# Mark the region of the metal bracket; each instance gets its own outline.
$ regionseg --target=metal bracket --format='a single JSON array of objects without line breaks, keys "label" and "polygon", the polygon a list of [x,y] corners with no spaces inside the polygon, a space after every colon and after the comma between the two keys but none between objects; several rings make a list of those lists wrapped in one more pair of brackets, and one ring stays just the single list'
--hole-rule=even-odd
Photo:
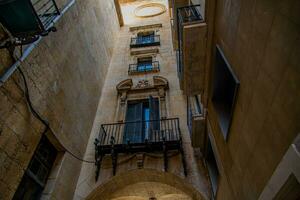
[{"label": "metal bracket", "polygon": [[114,143],[115,145],[115,138],[112,136],[110,141],[111,145],[111,153],[112,161],[113,171],[113,175],[114,177],[116,173],[117,163],[117,159],[118,155],[115,150]]},{"label": "metal bracket", "polygon": [[46,36],[51,32],[55,32],[57,31],[56,27],[53,26],[38,35],[30,35],[18,38],[11,38],[14,36],[12,36],[4,41],[0,44],[0,49],[16,47],[16,46],[27,45],[32,43],[38,40],[41,35],[42,37]]},{"label": "metal bracket", "polygon": [[95,143],[94,141],[95,147],[95,158],[96,172],[95,177],[96,183],[100,174],[101,165],[103,157],[103,154],[101,152],[100,143],[98,139],[95,139]]},{"label": "metal bracket", "polygon": [[183,144],[182,143],[182,138],[180,138],[180,150],[182,162],[183,167],[184,171],[184,175],[187,176],[187,171],[186,162],[184,154]]},{"label": "metal bracket", "polygon": [[166,140],[166,139],[167,138],[163,137],[163,147],[164,161],[164,169],[166,173],[168,170],[168,157],[167,153],[168,149],[167,151]]}]

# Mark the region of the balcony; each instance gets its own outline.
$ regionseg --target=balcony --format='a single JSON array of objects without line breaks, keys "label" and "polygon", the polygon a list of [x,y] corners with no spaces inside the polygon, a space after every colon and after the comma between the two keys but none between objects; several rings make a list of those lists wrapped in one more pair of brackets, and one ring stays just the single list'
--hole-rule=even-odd
[{"label": "balcony", "polygon": [[149,152],[159,153],[163,154],[165,171],[168,171],[168,151],[180,151],[185,175],[187,173],[186,168],[184,154],[182,144],[182,139],[179,122],[179,118],[170,118],[168,119],[152,120],[144,121],[130,122],[106,124],[101,125],[99,136],[95,140],[96,153],[95,154],[97,168],[96,175],[96,179],[98,178],[100,171],[102,159],[106,155],[112,155],[113,176],[116,174],[117,162],[118,154],[130,153]]},{"label": "balcony", "polygon": [[204,89],[205,68],[206,46],[206,37],[207,27],[200,13],[200,5],[196,5],[194,6],[190,6],[179,8],[177,12],[178,42],[178,75],[180,83],[180,87],[186,95],[194,95],[202,93]]},{"label": "balcony", "polygon": [[189,0],[169,0],[170,12],[170,17],[172,21],[171,23],[172,37],[173,44],[174,50],[178,49],[178,37],[177,16],[177,12],[178,8],[183,7],[189,5]]},{"label": "balcony", "polygon": [[158,61],[154,61],[154,62],[145,63],[131,64],[129,65],[128,74],[131,75],[147,73],[155,72],[159,72],[160,70],[159,62]]},{"label": "balcony", "polygon": [[200,95],[194,95],[196,96],[192,96],[188,97],[187,112],[188,116],[187,117],[187,122],[188,126],[191,136],[192,146],[196,148],[200,147],[201,150],[204,149],[205,139],[205,114],[204,109],[201,103],[201,99]]},{"label": "balcony", "polygon": [[5,28],[9,31],[16,41],[11,41],[16,45],[23,45],[31,43],[38,39],[39,35],[43,36],[47,35],[51,31],[57,30],[53,26],[53,22],[56,17],[60,14],[59,10],[54,0],[16,0],[12,1],[6,0],[2,0],[0,4],[0,21]]},{"label": "balcony", "polygon": [[160,36],[158,35],[153,35],[149,36],[143,36],[139,37],[131,38],[130,48],[137,48],[144,47],[155,46],[159,46],[160,44]]}]

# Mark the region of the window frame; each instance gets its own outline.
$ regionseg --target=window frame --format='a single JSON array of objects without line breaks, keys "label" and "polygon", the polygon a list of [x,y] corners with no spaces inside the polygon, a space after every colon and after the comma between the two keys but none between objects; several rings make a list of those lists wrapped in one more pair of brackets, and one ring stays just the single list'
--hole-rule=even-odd
[{"label": "window frame", "polygon": [[[239,79],[237,77],[219,45],[216,45],[214,61],[214,70],[212,76],[212,84],[211,101],[217,116],[218,123],[221,130],[223,136],[226,141],[228,140],[230,130],[232,122],[235,106],[237,99],[240,83]],[[231,78],[232,83],[234,83],[234,88],[229,88],[230,89],[234,89],[233,90],[232,96],[229,97],[232,99],[231,102],[226,105],[226,101],[224,104],[224,100],[223,98],[223,103],[220,97],[225,98],[224,95],[220,94],[221,93],[216,90],[221,90],[216,86],[220,87],[220,82],[223,83],[225,78]],[[222,72],[227,71],[231,77],[225,77],[226,75],[217,72],[217,65],[219,64],[218,69],[219,67],[219,69],[223,67]],[[228,87],[227,88],[225,87],[229,85],[228,84],[225,86],[221,84],[221,88],[223,89],[227,89],[228,91]],[[227,110],[228,107],[229,111],[229,112],[225,111],[224,106]],[[220,79],[216,80],[218,76],[219,78]],[[219,80],[222,78],[224,80]],[[221,59],[219,60],[216,59]]]},{"label": "window frame", "polygon": [[[34,153],[23,176],[21,181],[14,195],[13,200],[25,195],[26,193],[24,186],[25,186],[31,183],[35,185],[35,188],[30,188],[35,190],[35,193],[34,193],[30,195],[34,195],[35,198],[39,198],[42,196],[43,192],[46,187],[48,179],[51,173],[53,167],[57,159],[59,154],[59,150],[55,147],[47,137],[47,136],[43,135],[40,140]],[[50,160],[46,160],[48,159],[44,157],[43,158],[42,151],[39,150],[45,150],[46,146],[48,146],[48,149],[51,154]],[[39,170],[43,167],[47,169],[47,172],[45,177],[42,181],[39,176]],[[34,173],[31,168],[35,163],[39,163],[39,168],[37,172],[38,173]],[[30,196],[31,199],[34,196]],[[40,192],[36,193],[38,190]]]}]

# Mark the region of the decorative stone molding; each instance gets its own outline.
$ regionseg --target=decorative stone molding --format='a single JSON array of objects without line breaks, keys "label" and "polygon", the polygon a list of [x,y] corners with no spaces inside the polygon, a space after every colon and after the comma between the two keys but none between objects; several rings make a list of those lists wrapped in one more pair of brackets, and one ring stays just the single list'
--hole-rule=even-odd
[{"label": "decorative stone molding", "polygon": [[152,48],[154,49],[149,49],[135,50],[131,50],[130,54],[132,55],[130,56],[145,54],[157,54],[159,53],[159,49],[157,48]]},{"label": "decorative stone molding", "polygon": [[132,79],[127,79],[125,80],[124,80],[119,83],[118,83],[116,87],[118,92],[122,93],[124,91],[130,90],[133,84]]},{"label": "decorative stone molding", "polygon": [[168,81],[167,79],[161,76],[153,76],[153,79],[154,87],[164,87],[162,88],[167,89],[169,88]]},{"label": "decorative stone molding", "polygon": [[125,119],[125,115],[126,111],[128,95],[133,96],[137,94],[139,97],[144,98],[151,95],[151,96],[155,96],[159,98],[160,104],[160,114],[161,118],[166,118],[167,116],[166,103],[166,92],[169,88],[168,80],[165,78],[161,76],[153,76],[153,84],[151,84],[149,80],[145,79],[139,80],[135,86],[133,86],[133,82],[132,79],[127,79],[120,82],[116,87],[119,97],[119,105],[117,111],[117,119],[120,123],[121,122]]},{"label": "decorative stone molding", "polygon": [[[144,4],[137,7],[134,11],[135,16],[141,18],[147,18],[157,16],[162,14],[166,12],[166,6],[160,3],[146,3],[148,4]],[[146,10],[145,9],[148,9],[148,11],[153,11],[149,13],[144,11]]]},{"label": "decorative stone molding", "polygon": [[134,88],[137,89],[143,89],[151,87],[151,86],[148,80],[144,79],[139,81],[138,82]]},{"label": "decorative stone molding", "polygon": [[154,24],[148,25],[138,26],[130,27],[129,29],[132,33],[132,31],[136,31],[148,29],[153,29],[162,28],[162,24],[160,23],[158,24]]}]

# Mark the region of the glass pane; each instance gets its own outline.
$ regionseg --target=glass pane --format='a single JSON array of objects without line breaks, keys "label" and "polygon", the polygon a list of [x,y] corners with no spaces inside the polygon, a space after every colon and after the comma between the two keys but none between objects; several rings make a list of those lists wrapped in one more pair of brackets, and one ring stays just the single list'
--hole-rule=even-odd
[{"label": "glass pane", "polygon": [[15,194],[13,198],[13,200],[36,200],[40,198],[43,188],[39,185],[32,179],[25,174]]}]

